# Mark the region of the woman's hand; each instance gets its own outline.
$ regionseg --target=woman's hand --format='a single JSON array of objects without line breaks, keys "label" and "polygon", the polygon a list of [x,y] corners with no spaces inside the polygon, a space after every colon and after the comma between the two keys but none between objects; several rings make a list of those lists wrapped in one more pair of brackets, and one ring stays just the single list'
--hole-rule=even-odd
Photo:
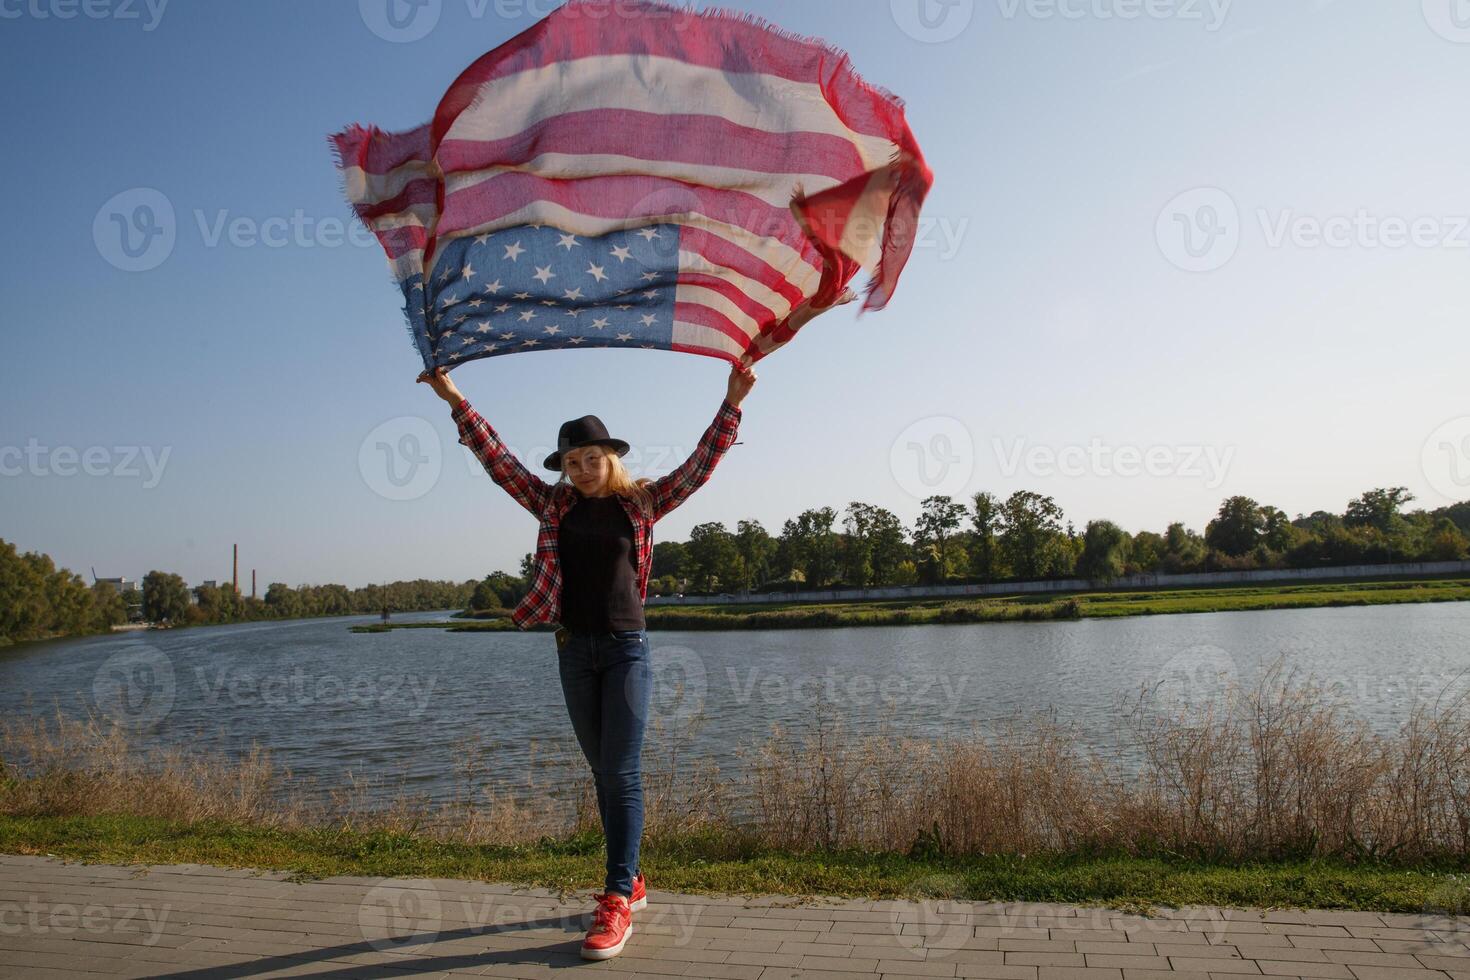
[{"label": "woman's hand", "polygon": [[752,368],[748,366],[743,368],[736,364],[732,364],[726,398],[734,407],[739,407],[741,402],[755,384],[757,377]]},{"label": "woman's hand", "polygon": [[425,371],[417,378],[417,382],[428,383],[437,395],[452,406],[457,406],[463,398],[457,387],[448,375],[446,368],[441,366],[435,369],[432,373]]}]

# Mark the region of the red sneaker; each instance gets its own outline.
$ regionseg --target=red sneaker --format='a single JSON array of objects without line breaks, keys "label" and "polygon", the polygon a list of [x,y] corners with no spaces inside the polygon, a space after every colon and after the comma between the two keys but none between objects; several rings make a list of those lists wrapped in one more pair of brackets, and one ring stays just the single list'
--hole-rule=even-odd
[{"label": "red sneaker", "polygon": [[646,907],[647,903],[644,877],[641,871],[634,877],[632,896],[630,903],[630,907],[631,911],[638,911]]},{"label": "red sneaker", "polygon": [[581,955],[583,959],[598,960],[611,958],[621,952],[628,938],[632,933],[631,911],[627,897],[617,893],[602,893],[594,896],[599,904],[593,913],[593,921],[581,948]]}]

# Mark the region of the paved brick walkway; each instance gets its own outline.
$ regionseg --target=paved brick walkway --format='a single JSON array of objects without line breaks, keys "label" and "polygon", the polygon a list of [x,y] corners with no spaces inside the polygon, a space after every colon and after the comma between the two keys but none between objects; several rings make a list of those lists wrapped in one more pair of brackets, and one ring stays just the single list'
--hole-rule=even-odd
[{"label": "paved brick walkway", "polygon": [[1431,978],[1470,980],[1470,919],[1352,912],[1225,910],[1194,906],[1151,917],[1083,907],[1035,904],[714,898],[651,891],[623,955],[600,964],[583,961],[576,954],[591,906],[586,892],[573,895],[471,882],[340,877],[295,884],[284,875],[189,865],[120,866],[67,863],[47,858],[0,855],[0,977],[155,976],[195,978],[485,976],[544,979],[574,968],[592,974],[737,978],[754,980],[940,977],[1039,980],[1154,980],[1261,975],[1365,980]]}]

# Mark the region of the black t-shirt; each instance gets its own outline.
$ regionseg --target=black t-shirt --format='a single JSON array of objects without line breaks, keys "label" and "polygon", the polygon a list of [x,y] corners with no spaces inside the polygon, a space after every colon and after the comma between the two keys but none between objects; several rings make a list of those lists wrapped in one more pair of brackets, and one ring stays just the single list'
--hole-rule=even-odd
[{"label": "black t-shirt", "polygon": [[560,523],[558,540],[559,560],[562,575],[561,624],[574,631],[598,633],[645,628],[643,609],[638,589],[637,562],[632,525],[617,496],[581,497],[565,514]]}]

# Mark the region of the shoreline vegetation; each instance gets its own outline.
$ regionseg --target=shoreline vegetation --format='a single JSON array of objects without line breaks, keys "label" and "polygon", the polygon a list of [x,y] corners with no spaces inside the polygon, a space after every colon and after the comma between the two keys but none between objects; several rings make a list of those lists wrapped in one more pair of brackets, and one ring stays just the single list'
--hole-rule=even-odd
[{"label": "shoreline vegetation", "polygon": [[[1258,584],[1138,590],[1107,590],[958,599],[884,600],[659,606],[644,607],[645,621],[649,630],[714,631],[1069,620],[1123,616],[1436,602],[1470,601],[1470,577],[1406,578],[1296,584]],[[449,621],[367,624],[349,627],[352,632],[373,633],[397,629],[440,629],[450,632],[519,632],[504,608],[457,615]],[[555,627],[538,623],[526,632],[545,632]]]},{"label": "shoreline vegetation", "polygon": [[[655,887],[689,892],[1059,902],[1148,910],[1159,905],[1290,906],[1459,915],[1470,912],[1470,795],[1464,786],[1470,731],[1464,684],[1425,694],[1396,734],[1375,734],[1328,685],[1286,671],[1279,657],[1249,689],[1231,685],[1198,705],[1184,707],[1146,686],[1119,702],[1117,745],[1090,750],[1049,711],[1015,715],[991,732],[926,740],[879,731],[849,734],[824,703],[794,732],[776,726],[746,749],[737,772],[723,773],[688,748],[703,719],[652,730],[644,765],[647,809],[643,862]],[[0,851],[115,863],[198,863],[285,870],[302,879],[340,874],[481,879],[553,888],[591,888],[602,882],[603,849],[591,780],[573,746],[550,752],[524,771],[508,772],[476,736],[456,747],[457,771],[450,799],[367,793],[376,780],[353,777],[326,790],[275,766],[259,745],[229,757],[164,747],[144,749],[129,732],[94,717],[71,717],[54,715],[0,721]]]},{"label": "shoreline vegetation", "polygon": [[[926,498],[911,526],[886,508],[852,500],[841,514],[832,506],[804,510],[773,535],[757,520],[739,520],[733,532],[717,521],[695,525],[686,541],[660,540],[652,546],[649,595],[796,592],[849,588],[1087,579],[1103,587],[1131,574],[1277,570],[1461,560],[1470,555],[1470,500],[1431,510],[1406,510],[1414,497],[1404,486],[1367,490],[1337,514],[1319,510],[1291,519],[1278,508],[1241,495],[1225,499],[1202,535],[1175,520],[1161,533],[1144,529],[1131,534],[1108,520],[1091,520],[1079,531],[1051,497],[1020,489],[1004,500],[985,490],[961,501],[942,494]],[[402,581],[350,589],[340,584],[298,585],[270,581],[263,598],[242,595],[230,581],[189,586],[176,574],[155,569],[121,595],[106,578],[91,585],[44,554],[20,552],[0,538],[0,647],[31,640],[91,635],[139,619],[172,627],[455,608],[472,612],[514,608],[531,586],[535,555],[523,555],[518,574],[497,570],[476,581]],[[1022,606],[960,609],[958,621],[1070,618],[1080,614],[1065,599],[1048,608]],[[703,628],[709,621],[698,618],[684,628]]]}]

